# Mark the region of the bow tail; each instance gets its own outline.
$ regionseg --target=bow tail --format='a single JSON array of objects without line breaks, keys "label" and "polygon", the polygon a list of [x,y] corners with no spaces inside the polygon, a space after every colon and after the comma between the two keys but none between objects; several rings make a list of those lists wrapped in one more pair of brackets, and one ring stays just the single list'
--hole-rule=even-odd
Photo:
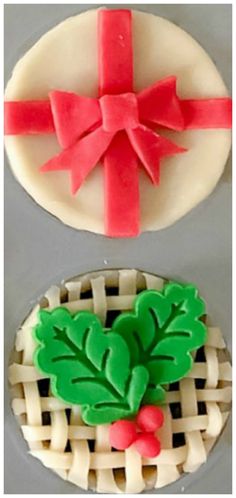
[{"label": "bow tail", "polygon": [[160,160],[165,157],[185,152],[187,149],[177,146],[176,144],[164,137],[160,136],[150,129],[143,125],[139,125],[138,128],[126,130],[131,144],[136,153],[147,172],[152,181],[155,185],[159,185],[160,181]]},{"label": "bow tail", "polygon": [[104,157],[105,199],[105,231],[108,236],[113,237],[134,237],[138,235],[140,230],[139,223],[140,216],[139,193],[138,164],[138,159],[133,149],[125,132],[123,131],[116,134]]},{"label": "bow tail", "polygon": [[114,135],[113,133],[106,132],[100,127],[77,142],[49,160],[40,169],[41,172],[47,172],[57,170],[70,170],[71,174],[71,189],[73,194],[75,194],[92,169],[95,167],[108,147]]}]

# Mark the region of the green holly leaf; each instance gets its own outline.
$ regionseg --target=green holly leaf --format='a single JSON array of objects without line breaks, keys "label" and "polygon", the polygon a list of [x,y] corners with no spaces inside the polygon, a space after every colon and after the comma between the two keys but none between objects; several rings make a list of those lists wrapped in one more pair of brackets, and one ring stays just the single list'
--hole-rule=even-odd
[{"label": "green holly leaf", "polygon": [[63,308],[56,308],[51,312],[40,310],[39,315],[39,323],[35,328],[35,336],[39,344],[34,357],[34,361],[38,369],[49,376],[51,380],[51,388],[54,395],[71,404],[81,404],[84,421],[89,424],[109,423],[120,418],[129,417],[137,412],[147,387],[148,379],[148,371],[144,366],[140,365],[131,366],[130,352],[124,339],[118,334],[103,329],[99,319],[91,313],[83,311],[73,315],[67,310]]},{"label": "green holly leaf", "polygon": [[191,370],[193,362],[191,352],[202,346],[206,342],[207,329],[201,318],[205,313],[205,304],[199,297],[197,288],[191,285],[184,286],[176,283],[168,283],[162,291],[149,290],[139,294],[135,302],[134,312],[121,314],[113,323],[113,331],[117,333],[124,338],[129,348],[132,366],[143,364],[149,372],[149,384],[143,400],[144,403],[159,403],[163,401],[165,393],[162,385],[180,380]]},{"label": "green holly leaf", "polygon": [[65,308],[58,308],[50,312],[42,310],[39,313],[39,322],[35,329],[35,336],[39,344],[34,357],[37,368],[51,378],[51,388],[54,395],[71,404],[81,404],[83,420],[89,424],[107,423],[123,418],[134,416],[141,403],[161,404],[165,398],[164,385],[180,380],[191,370],[193,362],[191,352],[205,344],[207,329],[202,320],[205,310],[204,302],[199,298],[197,289],[191,285],[184,286],[176,283],[168,283],[161,292],[153,290],[145,291],[137,296],[133,312],[121,314],[113,323],[112,329],[103,329],[99,319],[92,313],[83,311],[73,315]]}]

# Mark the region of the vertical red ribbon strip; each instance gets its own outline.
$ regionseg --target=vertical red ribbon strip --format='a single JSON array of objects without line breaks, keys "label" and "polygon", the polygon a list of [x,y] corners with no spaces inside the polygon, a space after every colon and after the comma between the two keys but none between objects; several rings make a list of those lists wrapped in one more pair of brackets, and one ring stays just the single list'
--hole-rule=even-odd
[{"label": "vertical red ribbon strip", "polygon": [[[139,232],[140,226],[140,212],[138,166],[138,159],[130,144],[126,131],[119,131],[113,140],[104,157],[105,228],[106,235],[113,237],[117,236],[124,237],[136,236]],[[106,10],[100,10],[98,14],[98,48],[99,70],[99,88],[100,96],[112,94],[121,94],[133,91],[133,58],[132,35],[132,15],[130,10],[119,10],[119,16],[116,11],[110,11],[108,16]]]}]

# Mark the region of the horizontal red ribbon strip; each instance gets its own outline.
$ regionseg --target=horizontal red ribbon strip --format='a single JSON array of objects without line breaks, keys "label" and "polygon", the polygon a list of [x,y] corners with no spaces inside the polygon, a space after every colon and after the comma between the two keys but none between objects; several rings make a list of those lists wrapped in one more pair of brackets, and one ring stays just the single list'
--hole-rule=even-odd
[{"label": "horizontal red ribbon strip", "polygon": [[[44,134],[55,133],[55,127],[52,113],[50,100],[43,100],[41,101],[6,101],[4,105],[5,109],[5,135],[32,134]],[[230,129],[232,126],[232,102],[231,98],[217,98],[213,99],[197,99],[179,100],[183,117],[183,126],[182,130],[193,129],[221,128]],[[152,107],[156,103],[152,101]]]}]

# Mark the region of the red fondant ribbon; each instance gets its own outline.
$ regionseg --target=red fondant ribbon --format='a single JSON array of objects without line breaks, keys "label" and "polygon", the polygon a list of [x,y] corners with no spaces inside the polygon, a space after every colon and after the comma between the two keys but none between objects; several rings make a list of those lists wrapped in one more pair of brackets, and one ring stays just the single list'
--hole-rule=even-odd
[{"label": "red fondant ribbon", "polygon": [[76,193],[80,186],[97,163],[102,160],[104,165],[105,187],[105,231],[107,235],[115,237],[127,236],[136,236],[140,229],[138,165],[142,164],[153,183],[158,186],[160,179],[160,160],[165,157],[177,154],[186,150],[154,132],[151,127],[156,124],[177,131],[200,128],[231,128],[232,102],[230,98],[223,98],[196,100],[180,100],[176,93],[176,77],[172,76],[157,82],[136,95],[133,90],[132,13],[128,10],[103,10],[98,11],[99,100],[61,91],[54,91],[49,94],[49,101],[21,101],[5,103],[5,134],[19,134],[56,133],[62,152],[51,159],[40,168],[42,172],[57,170],[71,170],[72,192]]}]

